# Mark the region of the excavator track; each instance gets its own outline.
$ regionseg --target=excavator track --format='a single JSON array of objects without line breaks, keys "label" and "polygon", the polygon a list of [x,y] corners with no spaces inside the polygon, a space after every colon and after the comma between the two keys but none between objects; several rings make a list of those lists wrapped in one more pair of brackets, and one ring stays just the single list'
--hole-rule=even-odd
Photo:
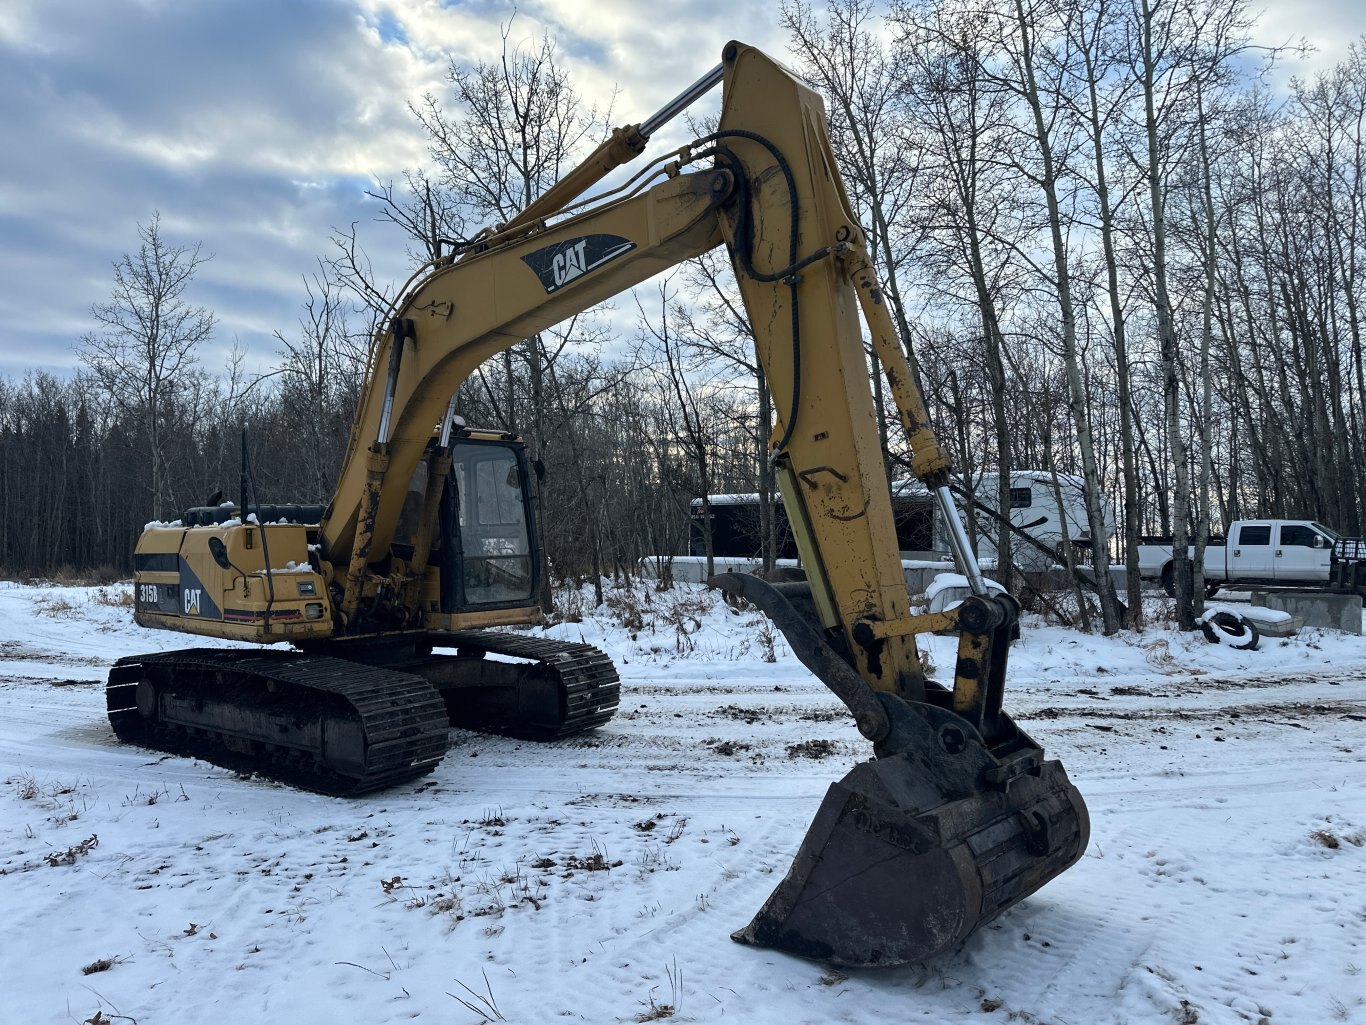
[{"label": "excavator track", "polygon": [[442,699],[424,678],[316,654],[214,649],[191,649],[121,658],[111,670],[106,692],[109,720],[119,738],[144,747],[196,757],[237,770],[254,771],[302,788],[336,796],[358,795],[422,776],[435,768],[446,751],[448,722]]},{"label": "excavator track", "polygon": [[619,705],[620,683],[616,667],[605,653],[590,644],[531,637],[502,630],[472,630],[430,634],[433,645],[457,648],[462,656],[496,655],[536,662],[522,673],[555,681],[557,709],[538,717],[502,715],[452,698],[448,701],[452,724],[536,740],[555,740],[596,728],[610,721]]},{"label": "excavator track", "polygon": [[[381,789],[430,773],[445,755],[449,725],[537,740],[556,740],[601,726],[613,718],[621,689],[616,669],[605,653],[588,644],[529,637],[504,631],[472,630],[428,635],[433,646],[458,648],[459,655],[385,667],[321,654],[204,648],[126,657],[112,666],[106,691],[109,720],[119,739],[144,747],[199,758],[240,771],[255,772],[301,788],[338,796],[352,796]],[[526,662],[506,662],[486,656],[505,656]]]}]

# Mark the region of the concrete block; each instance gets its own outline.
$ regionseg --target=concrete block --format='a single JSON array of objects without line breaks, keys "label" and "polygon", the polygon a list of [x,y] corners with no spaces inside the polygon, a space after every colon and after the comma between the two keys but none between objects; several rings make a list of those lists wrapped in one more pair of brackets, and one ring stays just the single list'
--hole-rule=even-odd
[{"label": "concrete block", "polygon": [[1290,614],[1281,610],[1273,609],[1262,606],[1253,607],[1249,606],[1239,610],[1239,615],[1255,624],[1261,636],[1271,638],[1282,638],[1295,636],[1305,624],[1302,616]]},{"label": "concrete block", "polygon": [[1362,631],[1362,596],[1354,594],[1344,594],[1310,590],[1252,591],[1251,604],[1255,607],[1263,607],[1283,611],[1301,619],[1305,625],[1360,635]]}]

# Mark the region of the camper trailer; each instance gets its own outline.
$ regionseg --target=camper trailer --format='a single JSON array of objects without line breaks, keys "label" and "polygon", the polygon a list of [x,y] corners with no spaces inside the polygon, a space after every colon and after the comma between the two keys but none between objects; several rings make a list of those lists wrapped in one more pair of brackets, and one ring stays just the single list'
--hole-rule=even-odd
[{"label": "camper trailer", "polygon": [[[1061,546],[1065,537],[1074,546],[1074,558],[1085,554],[1093,544],[1086,509],[1084,479],[1078,475],[1056,474],[1047,470],[1021,469],[1010,473],[1009,516],[1012,523],[1048,549],[1046,553],[1018,537],[1013,538],[1011,556],[1016,565],[1027,571],[1039,571],[1062,559]],[[989,514],[977,511],[978,552],[983,559],[994,560],[997,556],[995,542],[998,533],[996,523]],[[974,493],[979,504],[995,509],[996,486],[994,475],[984,474],[976,483]],[[1107,501],[1103,506],[1105,533],[1101,543],[1108,543],[1115,530],[1114,512]]]}]

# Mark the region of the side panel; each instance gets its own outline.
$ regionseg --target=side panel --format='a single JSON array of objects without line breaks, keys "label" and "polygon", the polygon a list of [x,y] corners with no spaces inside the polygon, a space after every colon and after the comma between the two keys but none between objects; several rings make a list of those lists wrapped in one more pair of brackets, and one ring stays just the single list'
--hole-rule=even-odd
[{"label": "side panel", "polygon": [[1328,582],[1331,570],[1331,543],[1307,523],[1280,523],[1275,526],[1274,565],[1275,579],[1279,582]]},{"label": "side panel", "polygon": [[134,559],[135,576],[134,581],[135,615],[140,623],[142,614],[178,615],[180,611],[180,565],[179,550],[184,531],[179,529],[151,527],[144,531],[137,544]]},{"label": "side panel", "polygon": [[230,596],[231,592],[226,592],[221,586],[222,581],[214,581],[218,586],[210,588],[200,579],[189,559],[183,557],[180,562],[179,577],[180,606],[177,613],[186,617],[210,620],[220,620],[224,618],[222,609],[218,602]]},{"label": "side panel", "polygon": [[[135,621],[142,626],[265,643],[327,636],[331,631],[331,615],[325,580],[309,566],[308,526],[289,524],[267,525],[264,529],[254,524],[183,528],[151,527],[140,537],[135,554]],[[268,550],[271,573],[266,573]]]},{"label": "side panel", "polygon": [[[1205,551],[1205,576],[1208,581],[1218,582],[1230,580],[1231,547],[1226,544],[1207,544]],[[1190,549],[1193,556],[1194,549]]]}]

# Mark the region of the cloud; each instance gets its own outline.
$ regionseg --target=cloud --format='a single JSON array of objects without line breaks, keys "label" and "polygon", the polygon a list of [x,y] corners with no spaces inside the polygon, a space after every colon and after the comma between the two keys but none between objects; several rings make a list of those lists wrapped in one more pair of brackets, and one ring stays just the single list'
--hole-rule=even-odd
[{"label": "cloud", "polygon": [[1366,7],[1358,0],[1284,0],[1278,3],[1269,3],[1263,8],[1255,33],[1258,42],[1267,46],[1284,46],[1306,41],[1313,50],[1304,56],[1286,55],[1280,77],[1287,78],[1293,75],[1305,77],[1338,64],[1347,57],[1349,44],[1356,42],[1360,45],[1366,32]]},{"label": "cloud", "polygon": [[315,270],[333,228],[359,222],[361,237],[384,280],[405,276],[404,241],[373,221],[377,209],[364,188],[426,162],[426,141],[406,106],[426,92],[441,93],[449,61],[499,60],[506,30],[513,45],[550,35],[585,102],[614,108],[614,122],[641,120],[713,64],[732,32],[772,44],[772,11],[756,5],[748,15],[716,0],[654,3],[647,11],[625,0],[523,4],[518,14],[510,3],[356,0],[280,4],[260,0],[9,0],[0,16],[0,107],[9,140],[0,157],[0,317],[8,327],[0,347],[0,374],[32,367],[62,371],[75,366],[74,345],[93,326],[88,307],[109,297],[112,263],[137,244],[137,226],[159,210],[165,235],[174,245],[201,243],[214,257],[202,267],[187,297],[219,316],[216,350],[204,359],[212,367],[236,340],[260,363],[274,358],[273,330],[293,327],[304,293],[299,279]]},{"label": "cloud", "polygon": [[[159,210],[167,239],[176,244],[201,243],[214,258],[203,266],[187,298],[210,307],[219,318],[216,349],[203,360],[212,369],[235,340],[262,366],[274,359],[273,331],[294,328],[304,295],[301,280],[329,250],[329,232],[355,223],[383,281],[406,277],[405,243],[394,229],[374,223],[377,206],[363,194],[375,179],[387,181],[426,161],[426,142],[407,106],[428,91],[441,95],[449,62],[498,61],[505,31],[515,46],[550,36],[584,103],[611,109],[616,124],[643,120],[717,62],[724,43],[736,37],[781,56],[786,52],[775,5],[716,0],[527,0],[519,6],[490,0],[312,0],[282,4],[265,0],[6,0],[0,8],[0,114],[7,132],[0,158],[0,301],[0,375],[33,367],[64,371],[75,365],[72,347],[93,325],[88,308],[108,298],[114,261],[137,244],[137,226]],[[1322,27],[1325,57],[1366,26],[1356,0],[1309,0],[1272,8],[1258,38]],[[656,153],[685,140],[681,121],[656,139]]]},{"label": "cloud", "polygon": [[302,292],[299,280],[326,249],[329,228],[372,216],[362,192],[371,175],[388,177],[424,158],[424,145],[404,103],[428,80],[427,69],[397,37],[388,38],[352,4],[329,2],[284,5],[223,0],[200,2],[87,3],[49,0],[18,7],[0,32],[0,105],[11,141],[0,158],[0,214],[8,243],[0,255],[0,315],[11,328],[0,350],[0,370],[29,365],[62,370],[75,362],[70,348],[91,324],[87,308],[108,296],[111,263],[137,243],[136,225],[160,210],[168,239],[184,245],[200,241],[216,256],[200,272],[190,294],[217,312],[223,348],[237,335],[268,359],[271,328],[292,325]]}]

